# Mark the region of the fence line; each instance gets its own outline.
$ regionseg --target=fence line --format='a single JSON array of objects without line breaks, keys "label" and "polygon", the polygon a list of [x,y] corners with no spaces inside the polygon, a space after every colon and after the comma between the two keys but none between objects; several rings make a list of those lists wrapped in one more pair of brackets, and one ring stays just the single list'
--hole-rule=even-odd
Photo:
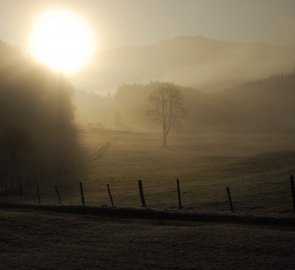
[{"label": "fence line", "polygon": [[[11,198],[18,197],[22,200],[26,197],[25,194],[26,189],[24,189],[23,183],[19,182],[18,188],[11,184],[10,187],[2,178],[0,189],[0,197],[7,199]],[[138,180],[137,183],[141,207],[147,208],[147,205],[144,190],[143,180]],[[292,211],[295,211],[295,189],[294,176],[290,174],[290,185],[292,205]],[[182,202],[182,195],[180,181],[178,178],[176,181],[177,196],[178,208],[181,209],[185,207]],[[235,210],[231,190],[228,185],[226,188],[225,196],[227,193],[227,197],[229,206],[229,209],[232,213]],[[35,194],[38,204],[42,204],[43,201],[41,196],[42,186],[40,190],[39,184],[35,184]],[[84,188],[82,182],[78,183],[80,193],[81,203],[84,207],[86,205],[85,198],[85,193]],[[57,185],[53,185],[58,204],[63,204],[63,202],[60,191]],[[114,207],[114,199],[109,183],[107,186],[106,194],[109,198],[111,206]],[[78,194],[78,188],[77,191]]]}]

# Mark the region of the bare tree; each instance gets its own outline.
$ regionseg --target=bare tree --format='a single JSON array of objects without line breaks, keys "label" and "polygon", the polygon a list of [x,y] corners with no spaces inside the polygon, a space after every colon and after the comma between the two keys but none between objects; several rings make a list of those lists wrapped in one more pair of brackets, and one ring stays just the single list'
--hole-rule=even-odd
[{"label": "bare tree", "polygon": [[167,141],[167,137],[172,127],[176,128],[180,126],[181,121],[185,115],[183,105],[183,98],[179,90],[175,85],[166,83],[168,84],[161,84],[158,89],[155,90],[150,96],[150,101],[153,105],[153,109],[150,112],[154,120],[161,125],[163,133],[163,146],[166,146]]}]

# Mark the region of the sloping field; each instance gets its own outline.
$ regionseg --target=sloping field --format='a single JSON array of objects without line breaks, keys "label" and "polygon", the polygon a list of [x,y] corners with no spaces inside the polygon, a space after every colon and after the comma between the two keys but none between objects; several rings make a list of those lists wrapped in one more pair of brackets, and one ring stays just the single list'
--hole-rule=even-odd
[{"label": "sloping field", "polygon": [[49,270],[58,269],[105,269],[177,269],[181,270],[198,269],[294,269],[295,259],[293,255],[295,251],[295,228],[281,227],[253,226],[215,223],[205,223],[170,221],[129,220],[44,212],[28,211],[10,211],[1,209],[0,214],[0,243],[1,247],[0,256],[1,269],[20,269],[24,270],[35,269]]},{"label": "sloping field", "polygon": [[[157,208],[177,208],[176,178],[180,179],[183,204],[185,209],[202,212],[229,211],[226,186],[230,186],[235,210],[239,212],[262,213],[290,213],[292,207],[289,175],[294,172],[295,162],[295,136],[291,134],[240,134],[236,133],[228,134],[183,134],[169,138],[169,144],[167,148],[161,147],[161,136],[157,134],[145,134],[125,132],[105,131],[83,133],[83,144],[88,147],[89,152],[103,142],[109,141],[110,145],[101,157],[90,162],[83,168],[83,172],[76,173],[80,168],[60,177],[46,177],[35,180],[26,179],[24,185],[24,202],[36,203],[36,185],[39,184],[42,204],[51,204],[57,202],[56,196],[53,185],[58,185],[64,204],[81,204],[78,181],[83,182],[86,205],[111,205],[106,188],[106,184],[110,184],[115,205],[119,207],[140,207],[137,179],[143,180],[147,206]],[[76,176],[84,174],[83,178]]]}]

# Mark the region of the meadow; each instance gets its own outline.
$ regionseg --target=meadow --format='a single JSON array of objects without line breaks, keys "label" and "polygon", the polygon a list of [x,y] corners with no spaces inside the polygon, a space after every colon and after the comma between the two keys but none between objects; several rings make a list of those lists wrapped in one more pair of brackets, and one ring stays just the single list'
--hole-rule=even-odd
[{"label": "meadow", "polygon": [[1,210],[0,215],[0,231],[5,233],[0,234],[1,251],[0,255],[1,269],[118,269],[177,269],[181,270],[200,269],[293,269],[295,261],[293,254],[295,250],[294,243],[295,235],[294,228],[213,223],[147,220],[134,220],[110,218],[106,218],[99,216],[76,215],[35,211],[25,211]]},{"label": "meadow", "polygon": [[87,161],[84,166],[73,168],[63,175],[44,177],[36,180],[26,179],[22,182],[24,195],[23,199],[10,196],[7,200],[14,200],[30,203],[37,203],[36,190],[36,185],[39,185],[42,204],[56,204],[57,200],[53,185],[58,186],[64,204],[74,205],[81,204],[79,182],[83,183],[86,206],[95,206],[110,205],[110,201],[107,191],[106,184],[110,185],[115,207],[140,207],[140,202],[137,181],[142,179],[147,207],[163,209],[176,209],[178,205],[177,198],[176,179],[180,180],[182,200],[184,210],[200,212],[216,212],[229,211],[226,187],[230,187],[235,211],[243,213],[273,213],[288,214],[292,212],[292,204],[289,177],[294,171],[295,157],[295,135],[291,133],[287,134],[275,133],[188,133],[172,134],[168,140],[168,147],[161,147],[161,134],[153,133],[141,133],[107,130],[94,130],[81,130],[80,139],[82,145],[91,153],[102,145],[109,143],[104,152],[98,157]]}]

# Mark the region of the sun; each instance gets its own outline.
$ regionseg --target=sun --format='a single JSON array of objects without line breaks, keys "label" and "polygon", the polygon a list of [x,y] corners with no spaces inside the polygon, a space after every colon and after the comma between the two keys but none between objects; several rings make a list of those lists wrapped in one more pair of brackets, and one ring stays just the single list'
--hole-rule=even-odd
[{"label": "sun", "polygon": [[95,44],[92,32],[90,26],[81,18],[72,12],[59,10],[55,10],[46,12],[37,18],[32,30],[29,43],[29,52],[36,60],[44,64],[57,71],[68,73],[72,73],[81,69],[89,63],[95,51]]}]

